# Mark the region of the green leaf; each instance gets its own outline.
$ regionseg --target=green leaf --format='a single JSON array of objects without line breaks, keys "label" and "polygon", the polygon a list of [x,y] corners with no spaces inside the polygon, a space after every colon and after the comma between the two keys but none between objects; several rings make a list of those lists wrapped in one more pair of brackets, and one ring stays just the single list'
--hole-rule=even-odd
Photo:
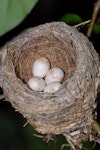
[{"label": "green leaf", "polygon": [[31,10],[35,5],[38,0],[0,0],[0,36],[7,32],[8,31],[16,26],[20,23],[21,23],[21,22]]},{"label": "green leaf", "polygon": [[83,21],[82,20],[82,19],[79,15],[71,13],[69,13],[65,14],[64,16],[62,16],[60,20],[68,24],[72,25],[77,24]]},{"label": "green leaf", "polygon": [[96,34],[100,34],[100,24],[96,24],[95,22],[93,29],[93,32]]}]

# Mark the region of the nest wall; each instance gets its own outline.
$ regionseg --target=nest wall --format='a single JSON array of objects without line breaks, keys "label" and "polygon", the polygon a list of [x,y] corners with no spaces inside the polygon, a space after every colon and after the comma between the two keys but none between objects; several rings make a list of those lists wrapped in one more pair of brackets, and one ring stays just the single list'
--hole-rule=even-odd
[{"label": "nest wall", "polygon": [[[95,101],[97,94],[97,90],[100,83],[100,64],[98,55],[94,49],[91,42],[81,33],[75,28],[67,25],[61,22],[52,22],[32,28],[28,29],[6,44],[2,49],[2,56],[0,68],[0,84],[3,89],[6,100],[10,101],[13,107],[20,112],[37,131],[43,134],[69,134],[73,137],[75,144],[90,137],[92,134],[91,124],[95,118],[94,117],[93,113],[96,107],[96,103]],[[29,89],[27,85],[27,81],[32,77],[32,66],[35,60],[42,56],[48,58],[51,64],[51,67],[59,67],[64,70],[65,74],[62,87],[56,92],[52,94],[48,93],[40,92],[36,92]]]}]

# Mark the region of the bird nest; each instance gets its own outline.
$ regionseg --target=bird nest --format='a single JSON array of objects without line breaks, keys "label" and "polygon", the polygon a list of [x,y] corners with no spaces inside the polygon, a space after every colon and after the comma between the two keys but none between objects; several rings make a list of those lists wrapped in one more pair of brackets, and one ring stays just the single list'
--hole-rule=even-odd
[{"label": "bird nest", "polygon": [[[0,73],[0,84],[3,90],[6,100],[10,102],[15,109],[20,112],[37,131],[43,134],[52,135],[62,134],[66,136],[73,145],[78,145],[80,148],[80,142],[89,138],[93,139],[91,124],[94,119],[94,111],[96,107],[96,101],[97,91],[100,81],[100,70],[99,58],[91,43],[86,37],[75,28],[67,25],[61,22],[52,22],[32,28],[28,29],[15,38],[10,41],[3,47],[1,52]],[[32,77],[32,66],[35,60],[40,57],[44,57],[48,58],[51,64],[51,67],[59,67],[64,70],[65,74],[62,86],[57,92],[53,93],[49,93],[32,91],[27,85],[27,81]]]}]

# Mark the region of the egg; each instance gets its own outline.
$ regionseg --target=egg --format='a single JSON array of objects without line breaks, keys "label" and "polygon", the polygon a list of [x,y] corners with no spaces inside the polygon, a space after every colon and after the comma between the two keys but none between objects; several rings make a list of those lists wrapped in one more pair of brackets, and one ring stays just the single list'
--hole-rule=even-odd
[{"label": "egg", "polygon": [[50,63],[48,59],[44,57],[41,57],[35,61],[33,65],[32,72],[34,77],[35,76],[42,77],[42,78],[46,75],[50,68]]},{"label": "egg", "polygon": [[44,92],[53,93],[57,91],[58,89],[59,91],[59,87],[60,88],[62,84],[58,82],[54,82],[47,84],[44,89]]},{"label": "egg", "polygon": [[45,80],[40,77],[35,77],[35,76],[31,78],[30,78],[27,83],[30,89],[34,90],[35,91],[43,91],[43,90],[45,86]]},{"label": "egg", "polygon": [[55,68],[51,68],[46,75],[45,80],[47,85],[48,84],[52,82],[61,82],[62,81],[64,77],[64,73],[63,70],[58,67],[53,67]]}]

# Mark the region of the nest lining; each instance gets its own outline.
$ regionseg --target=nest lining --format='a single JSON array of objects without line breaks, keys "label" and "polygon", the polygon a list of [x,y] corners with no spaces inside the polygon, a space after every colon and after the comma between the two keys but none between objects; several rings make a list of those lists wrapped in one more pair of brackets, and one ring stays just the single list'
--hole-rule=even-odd
[{"label": "nest lining", "polygon": [[[64,71],[65,75],[64,81],[65,80],[70,76],[72,75],[72,74],[75,70],[75,65],[76,57],[75,48],[71,40],[64,43],[62,39],[57,38],[55,34],[54,36],[54,33],[48,30],[42,35],[44,36],[34,37],[34,36],[25,43],[20,47],[16,46],[15,48],[15,43],[8,45],[8,49],[10,46],[10,50],[8,55],[9,59],[13,62],[16,72],[17,76],[25,83],[32,77],[32,66],[35,60],[41,57],[46,57],[50,61],[51,67],[59,67]],[[18,42],[23,39],[24,40],[23,36],[21,40],[20,37]],[[14,48],[13,46],[14,44]]]},{"label": "nest lining", "polygon": [[[33,125],[37,131],[43,134],[56,134],[71,133],[74,137],[76,141],[80,141],[86,138],[88,138],[91,133],[91,124],[93,120],[93,112],[96,106],[95,99],[97,94],[97,90],[100,80],[100,74],[99,69],[100,65],[98,56],[93,47],[86,37],[79,33],[76,29],[65,24],[60,22],[53,22],[33,28],[29,29],[25,31],[7,44],[2,50],[7,52],[4,56],[2,54],[2,62],[1,73],[0,75],[2,79],[0,81],[3,87],[5,97],[7,97],[15,109],[16,109],[21,113],[28,119],[29,123]],[[51,64],[51,67],[59,67],[64,70],[66,75],[63,84],[62,88],[54,94],[50,94],[41,92],[35,92],[29,89],[26,84],[28,80],[32,75],[32,65],[37,58],[42,56],[48,58]],[[78,131],[78,135],[73,135],[74,131]]]}]

